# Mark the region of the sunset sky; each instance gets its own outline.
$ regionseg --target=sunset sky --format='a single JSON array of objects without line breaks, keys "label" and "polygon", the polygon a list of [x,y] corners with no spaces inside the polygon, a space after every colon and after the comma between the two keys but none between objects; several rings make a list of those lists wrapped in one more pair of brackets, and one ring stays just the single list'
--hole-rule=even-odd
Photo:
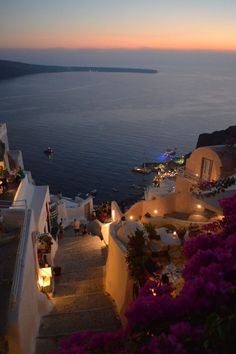
[{"label": "sunset sky", "polygon": [[154,48],[229,50],[236,50],[236,0],[118,0],[23,0],[0,0],[0,48],[54,48],[58,47],[69,48]]}]

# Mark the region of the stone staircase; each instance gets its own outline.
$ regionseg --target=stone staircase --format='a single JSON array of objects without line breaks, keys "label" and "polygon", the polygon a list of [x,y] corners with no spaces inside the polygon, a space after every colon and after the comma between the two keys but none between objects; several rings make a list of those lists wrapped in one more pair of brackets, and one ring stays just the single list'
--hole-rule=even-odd
[{"label": "stone staircase", "polygon": [[90,235],[74,236],[73,229],[69,227],[65,232],[64,238],[59,241],[59,249],[56,256],[55,264],[62,267],[61,275],[55,278],[55,288],[52,300],[54,307],[52,311],[42,319],[36,345],[36,350],[35,354],[45,354],[55,352],[61,339],[66,336],[83,330],[110,331],[119,329],[121,325],[112,300],[103,290],[104,270],[107,254],[107,248],[104,243],[99,237]]}]

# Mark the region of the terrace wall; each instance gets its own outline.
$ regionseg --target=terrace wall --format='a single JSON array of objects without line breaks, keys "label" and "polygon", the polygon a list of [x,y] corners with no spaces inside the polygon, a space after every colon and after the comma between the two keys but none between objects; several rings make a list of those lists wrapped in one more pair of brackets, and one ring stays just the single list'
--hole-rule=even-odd
[{"label": "terrace wall", "polygon": [[46,296],[39,291],[37,284],[37,274],[35,262],[35,254],[31,235],[36,227],[32,212],[28,209],[23,225],[16,263],[12,288],[10,303],[8,327],[8,331],[7,335],[9,347],[9,353],[20,354],[34,354],[35,342],[40,322],[41,316],[47,313],[52,307],[51,303]]},{"label": "terrace wall", "polygon": [[127,264],[125,259],[126,253],[126,249],[122,243],[116,238],[115,233],[115,225],[111,224],[110,228],[109,243],[108,257],[106,265],[105,284],[105,291],[110,294],[116,305],[117,311],[124,326],[126,323],[126,319],[124,314],[126,309],[131,302],[133,298],[133,281],[130,277]]}]

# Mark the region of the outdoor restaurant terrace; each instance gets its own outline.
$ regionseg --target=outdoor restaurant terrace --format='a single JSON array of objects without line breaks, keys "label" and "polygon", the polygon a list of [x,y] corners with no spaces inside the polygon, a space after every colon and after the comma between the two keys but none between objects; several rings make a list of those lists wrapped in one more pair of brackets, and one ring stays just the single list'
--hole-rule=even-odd
[{"label": "outdoor restaurant terrace", "polygon": [[5,171],[1,171],[0,176],[0,208],[7,208],[13,205],[17,206],[18,202],[15,201],[16,194],[20,184],[23,177],[23,171],[22,171],[20,176],[17,171],[11,171],[13,172],[9,173]]}]

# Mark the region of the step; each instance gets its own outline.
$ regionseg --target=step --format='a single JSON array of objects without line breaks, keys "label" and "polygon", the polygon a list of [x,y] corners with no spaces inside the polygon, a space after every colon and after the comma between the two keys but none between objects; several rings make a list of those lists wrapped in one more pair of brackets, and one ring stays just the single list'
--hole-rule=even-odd
[{"label": "step", "polygon": [[89,268],[81,266],[77,268],[70,270],[70,268],[65,266],[62,266],[61,275],[55,278],[56,286],[59,284],[64,283],[68,283],[68,284],[72,281],[78,282],[77,281],[96,279],[101,278],[104,276],[105,268],[104,266],[95,267],[93,268],[91,267]]},{"label": "step", "polygon": [[80,295],[76,295],[60,297],[53,297],[52,301],[55,307],[48,315],[44,316],[44,318],[48,317],[62,313],[67,313],[83,311],[87,309],[98,308],[110,308],[110,312],[113,310],[114,304],[111,298],[107,295],[102,292],[93,293]]},{"label": "step", "polygon": [[[105,265],[106,261],[103,257],[99,256],[95,256],[89,255],[90,256],[82,255],[84,256],[78,257],[82,259],[77,259],[77,258],[73,259],[72,257],[67,259],[63,260],[63,269],[61,269],[65,272],[66,272],[72,269],[74,270],[78,270],[78,272],[81,268],[81,266],[84,268],[94,268],[99,267]],[[59,265],[62,264],[58,259],[57,261],[56,259],[55,264]]]},{"label": "step", "polygon": [[101,292],[103,291],[103,278],[102,276],[95,279],[87,279],[79,281],[76,281],[72,280],[68,283],[67,281],[63,281],[63,279],[60,279],[60,282],[58,282],[55,288],[54,297],[68,296],[71,295],[80,295],[92,293]]},{"label": "step", "polygon": [[62,338],[63,337],[53,337],[45,338],[41,337],[43,338],[37,338],[36,343],[36,347],[35,354],[49,354],[53,353],[58,349],[59,343]]},{"label": "step", "polygon": [[44,337],[51,337],[64,336],[72,334],[72,333],[84,330],[95,330],[109,331],[116,330],[120,328],[120,321],[114,311],[111,311],[110,305],[105,307],[95,308],[86,309],[82,311],[78,311],[74,312],[66,313],[55,314],[50,316],[45,316],[40,327],[39,338]]}]

